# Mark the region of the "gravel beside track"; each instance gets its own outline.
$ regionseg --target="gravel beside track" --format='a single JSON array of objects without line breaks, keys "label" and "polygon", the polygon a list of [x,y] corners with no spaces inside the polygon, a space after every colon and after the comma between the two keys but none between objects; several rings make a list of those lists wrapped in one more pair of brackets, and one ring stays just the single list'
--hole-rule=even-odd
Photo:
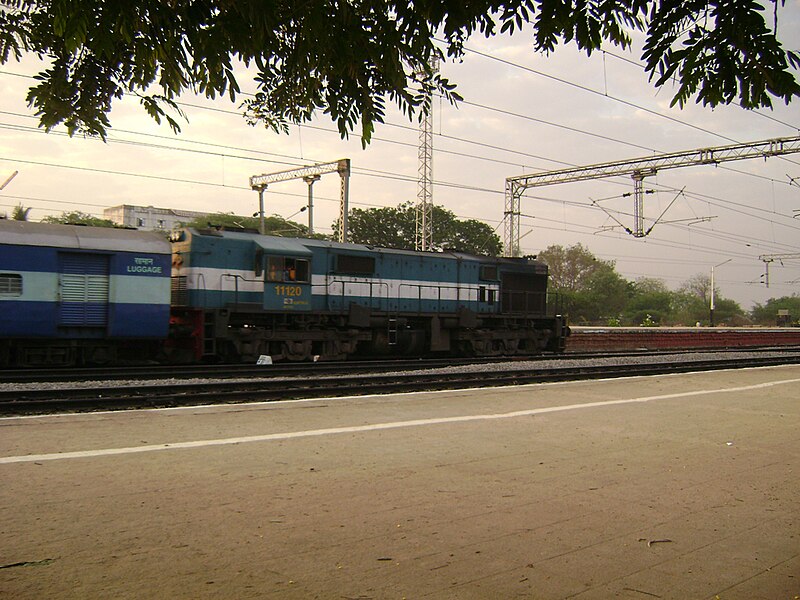
[{"label": "gravel beside track", "polygon": [[[366,377],[383,377],[401,373],[405,375],[422,374],[436,375],[443,374],[502,373],[542,369],[562,369],[584,367],[608,367],[661,364],[665,362],[684,363],[701,362],[728,359],[733,355],[736,359],[765,358],[796,358],[800,355],[798,351],[772,350],[768,351],[703,352],[646,355],[638,354],[618,356],[576,359],[566,356],[561,359],[550,359],[481,363],[446,367],[413,369],[395,372],[381,371],[362,375]],[[231,378],[170,378],[125,380],[59,381],[16,383],[0,383],[0,391],[57,390],[92,389],[107,386],[119,387],[144,388],[151,386],[194,385],[221,383],[235,384],[253,381],[253,377]],[[308,377],[310,373],[304,373],[294,377],[287,376],[271,377],[265,372],[256,379],[275,382],[295,380],[299,377]],[[323,375],[314,375],[314,380],[339,379],[341,374]]]}]

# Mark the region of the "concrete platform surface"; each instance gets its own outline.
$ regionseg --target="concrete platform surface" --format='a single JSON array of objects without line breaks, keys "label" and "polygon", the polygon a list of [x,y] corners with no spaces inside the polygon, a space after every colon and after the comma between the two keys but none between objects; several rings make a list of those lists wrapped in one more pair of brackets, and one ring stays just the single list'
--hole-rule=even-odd
[{"label": "concrete platform surface", "polygon": [[374,599],[701,599],[786,600],[800,598],[800,367],[787,367],[504,388],[217,407],[0,419],[0,597],[25,599],[269,598]]}]

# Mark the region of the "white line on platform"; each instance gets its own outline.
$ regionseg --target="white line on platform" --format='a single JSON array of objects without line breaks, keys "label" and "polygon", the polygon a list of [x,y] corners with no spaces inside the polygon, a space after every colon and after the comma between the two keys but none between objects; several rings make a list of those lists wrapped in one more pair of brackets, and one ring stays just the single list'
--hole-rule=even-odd
[{"label": "white line on platform", "polygon": [[549,413],[639,403],[723,393],[727,393],[763,389],[786,384],[800,383],[800,379],[789,379],[744,386],[693,391],[636,398],[555,406],[502,413],[470,415],[393,422],[344,427],[331,428],[240,437],[141,446],[34,455],[14,456],[0,458],[0,464],[20,463],[132,454],[168,450],[184,449],[292,439],[348,433],[354,433],[484,420],[492,420],[531,416]]}]

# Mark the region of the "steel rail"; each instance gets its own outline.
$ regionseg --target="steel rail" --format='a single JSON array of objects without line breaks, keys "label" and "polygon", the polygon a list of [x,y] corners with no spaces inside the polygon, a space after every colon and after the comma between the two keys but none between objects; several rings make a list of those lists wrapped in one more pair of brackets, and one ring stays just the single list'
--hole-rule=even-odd
[{"label": "steel rail", "polygon": [[348,361],[344,362],[290,363],[280,363],[264,366],[249,364],[159,365],[144,365],[119,367],[27,369],[0,370],[0,383],[34,383],[138,380],[211,378],[226,379],[247,377],[260,378],[283,377],[302,377],[326,374],[346,374],[374,372],[382,370],[393,370],[402,371],[456,366],[535,361],[576,360],[606,357],[632,357],[685,354],[714,351],[732,353],[771,350],[785,352],[800,352],[800,347],[791,346],[759,347],[754,346],[728,349],[714,347],[666,350],[637,350],[603,351],[491,357]]},{"label": "steel rail", "polygon": [[672,360],[643,364],[618,364],[547,367],[534,369],[515,366],[500,371],[440,372],[427,370],[386,374],[292,378],[279,378],[237,381],[143,385],[133,389],[129,386],[105,386],[83,388],[10,390],[0,391],[0,414],[21,414],[121,409],[132,408],[185,406],[252,401],[268,401],[358,395],[504,386],[544,382],[637,376],[800,363],[800,354],[782,354],[769,356],[678,361]]}]

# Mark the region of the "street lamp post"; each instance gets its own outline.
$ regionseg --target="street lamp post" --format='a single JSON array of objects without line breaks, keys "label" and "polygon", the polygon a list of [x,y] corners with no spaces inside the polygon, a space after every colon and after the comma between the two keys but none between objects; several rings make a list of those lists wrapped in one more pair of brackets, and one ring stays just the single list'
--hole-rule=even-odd
[{"label": "street lamp post", "polygon": [[715,326],[714,316],[715,306],[715,293],[714,272],[715,268],[726,264],[733,259],[729,259],[711,267],[710,284],[710,317],[709,322],[711,328]]},{"label": "street lamp post", "polygon": [[308,185],[308,202],[307,206],[309,214],[308,217],[308,233],[313,236],[314,233],[313,212],[313,193],[312,189],[315,182],[320,180],[321,177],[318,173],[313,175],[306,176],[302,178]]}]

